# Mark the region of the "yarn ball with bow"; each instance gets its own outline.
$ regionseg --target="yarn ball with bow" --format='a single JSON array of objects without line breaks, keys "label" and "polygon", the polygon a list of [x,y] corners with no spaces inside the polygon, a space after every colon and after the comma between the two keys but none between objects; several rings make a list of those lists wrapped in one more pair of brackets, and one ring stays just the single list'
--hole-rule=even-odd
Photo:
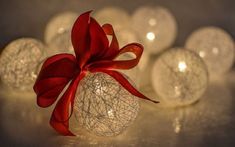
[{"label": "yarn ball with bow", "polygon": [[[68,136],[75,136],[69,129],[69,120],[73,112],[75,97],[80,81],[90,73],[103,73],[110,76],[132,95],[144,99],[157,103],[158,101],[151,100],[139,92],[128,80],[125,76],[116,70],[126,70],[132,68],[138,64],[143,51],[143,45],[136,43],[132,43],[127,45],[120,49],[119,48],[118,42],[112,27],[110,24],[105,24],[101,27],[94,18],[90,17],[91,11],[84,13],[78,17],[73,26],[71,34],[71,39],[75,54],[75,55],[64,53],[55,55],[46,59],[42,66],[39,74],[33,88],[37,96],[37,104],[41,107],[49,107],[59,98],[52,113],[50,121],[50,125],[60,134]],[[128,52],[134,53],[136,57],[130,60],[114,60],[119,56]],[[111,36],[110,44],[107,36]]]}]

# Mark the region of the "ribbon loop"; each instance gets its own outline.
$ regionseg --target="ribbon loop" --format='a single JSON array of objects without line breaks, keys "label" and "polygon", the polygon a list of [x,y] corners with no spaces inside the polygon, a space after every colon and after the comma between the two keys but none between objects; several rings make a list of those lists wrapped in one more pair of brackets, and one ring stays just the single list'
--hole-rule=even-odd
[{"label": "ribbon loop", "polygon": [[90,47],[91,39],[89,33],[89,29],[90,15],[91,11],[89,11],[81,15],[78,18],[75,22],[72,29],[71,35],[71,39],[75,54],[76,54],[76,58],[78,61],[78,65],[79,63],[80,68],[89,60],[90,56]]},{"label": "ribbon loop", "polygon": [[90,19],[89,30],[91,42],[90,45],[90,60],[88,61],[95,61],[99,60],[103,58],[103,54],[109,51],[109,42],[107,37],[105,33],[102,28],[95,19],[91,18]]},{"label": "ribbon loop", "polygon": [[138,63],[142,54],[143,50],[143,46],[139,44],[135,43],[132,43],[127,45],[121,49],[119,51],[115,58],[116,58],[121,55],[128,52],[134,53],[136,57],[134,59],[126,60],[105,60],[99,61],[92,63],[89,65],[87,67],[88,70],[93,71],[95,69],[129,69],[135,67]]},{"label": "ribbon loop", "polygon": [[104,24],[102,27],[104,32],[105,32],[106,35],[111,35],[112,37],[111,44],[110,42],[109,50],[106,52],[104,52],[104,58],[111,59],[113,59],[119,51],[119,46],[116,35],[115,34],[114,30],[112,26],[113,25],[108,24]]},{"label": "ribbon loop", "polygon": [[[56,55],[49,58],[45,61],[38,76],[33,88],[35,92],[37,95],[37,104],[42,107],[47,107],[53,104],[56,100],[59,95],[67,84],[73,77],[77,71],[79,71],[77,64],[76,59],[73,55],[69,54],[59,54],[61,55]],[[64,68],[63,69],[63,70],[60,69]]]}]

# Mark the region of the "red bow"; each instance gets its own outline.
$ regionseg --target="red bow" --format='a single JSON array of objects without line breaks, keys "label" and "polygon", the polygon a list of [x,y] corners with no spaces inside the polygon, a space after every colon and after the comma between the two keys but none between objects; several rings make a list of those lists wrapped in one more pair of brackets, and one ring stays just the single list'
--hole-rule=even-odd
[{"label": "red bow", "polygon": [[[72,114],[76,90],[81,79],[85,77],[88,71],[92,73],[97,72],[102,72],[111,76],[123,86],[127,90],[132,94],[138,97],[149,100],[157,104],[157,102],[146,97],[133,87],[123,75],[112,69],[130,69],[137,65],[142,54],[143,50],[142,45],[135,43],[129,44],[121,49],[119,49],[118,43],[112,27],[110,24],[106,24],[101,27],[90,15],[91,10],[79,16],[72,29],[71,37],[76,57],[71,54],[61,54],[55,55],[47,59],[44,63],[39,74],[34,86],[34,90],[37,95],[37,104],[41,107],[48,107],[54,103],[65,87],[69,82],[69,86],[58,101],[51,116],[50,123],[53,128],[62,135],[67,135],[71,136],[75,135],[69,130],[69,119]],[[126,52],[131,52],[135,54],[136,58],[129,60],[124,60],[118,61],[113,59]],[[110,45],[106,35],[111,35],[112,39]],[[71,113],[69,109],[71,106]]]}]

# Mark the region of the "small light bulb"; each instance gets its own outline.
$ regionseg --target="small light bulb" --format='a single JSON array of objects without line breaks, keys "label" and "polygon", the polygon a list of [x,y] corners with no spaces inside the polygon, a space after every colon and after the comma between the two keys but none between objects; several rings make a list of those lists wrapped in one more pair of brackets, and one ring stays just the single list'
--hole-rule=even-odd
[{"label": "small light bulb", "polygon": [[114,118],[113,109],[109,109],[111,110],[108,110],[108,114],[109,118],[112,118],[110,119]]},{"label": "small light bulb", "polygon": [[146,36],[149,41],[153,41],[155,38],[155,34],[152,32],[148,32],[146,35]]},{"label": "small light bulb", "polygon": [[184,61],[180,61],[178,65],[179,71],[184,72],[185,72],[185,71],[187,67],[186,63]]},{"label": "small light bulb", "polygon": [[205,54],[206,55],[204,51],[199,51],[199,56],[203,58],[204,56],[205,58]]},{"label": "small light bulb", "polygon": [[212,50],[212,51],[216,56],[219,52],[219,51],[217,47],[213,47]]},{"label": "small light bulb", "polygon": [[154,26],[157,24],[156,19],[152,18],[149,20],[149,25]]}]

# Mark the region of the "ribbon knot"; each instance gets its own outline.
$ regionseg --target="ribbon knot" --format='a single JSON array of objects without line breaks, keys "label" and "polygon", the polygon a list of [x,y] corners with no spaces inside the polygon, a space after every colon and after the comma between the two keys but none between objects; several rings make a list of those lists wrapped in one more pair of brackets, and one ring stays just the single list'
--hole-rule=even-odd
[{"label": "ribbon knot", "polygon": [[[54,103],[67,85],[68,87],[58,101],[52,113],[50,121],[51,126],[59,133],[63,135],[74,136],[74,135],[69,129],[69,119],[73,112],[74,99],[79,82],[86,76],[87,72],[102,72],[111,76],[123,86],[127,90],[132,94],[138,97],[157,103],[159,103],[148,98],[135,89],[122,74],[113,69],[130,69],[137,65],[143,52],[143,46],[137,43],[132,43],[127,45],[120,49],[119,48],[118,42],[112,27],[110,24],[106,24],[101,27],[90,15],[91,11],[89,11],[79,16],[77,20],[76,20],[72,29],[71,38],[75,53],[75,55],[63,53],[64,54],[58,54],[48,58],[44,63],[38,76],[33,88],[37,96],[37,104],[41,107],[49,107]],[[114,60],[120,55],[128,52],[135,53],[136,57],[130,60]],[[112,39],[110,45],[106,35],[111,35]]]}]

